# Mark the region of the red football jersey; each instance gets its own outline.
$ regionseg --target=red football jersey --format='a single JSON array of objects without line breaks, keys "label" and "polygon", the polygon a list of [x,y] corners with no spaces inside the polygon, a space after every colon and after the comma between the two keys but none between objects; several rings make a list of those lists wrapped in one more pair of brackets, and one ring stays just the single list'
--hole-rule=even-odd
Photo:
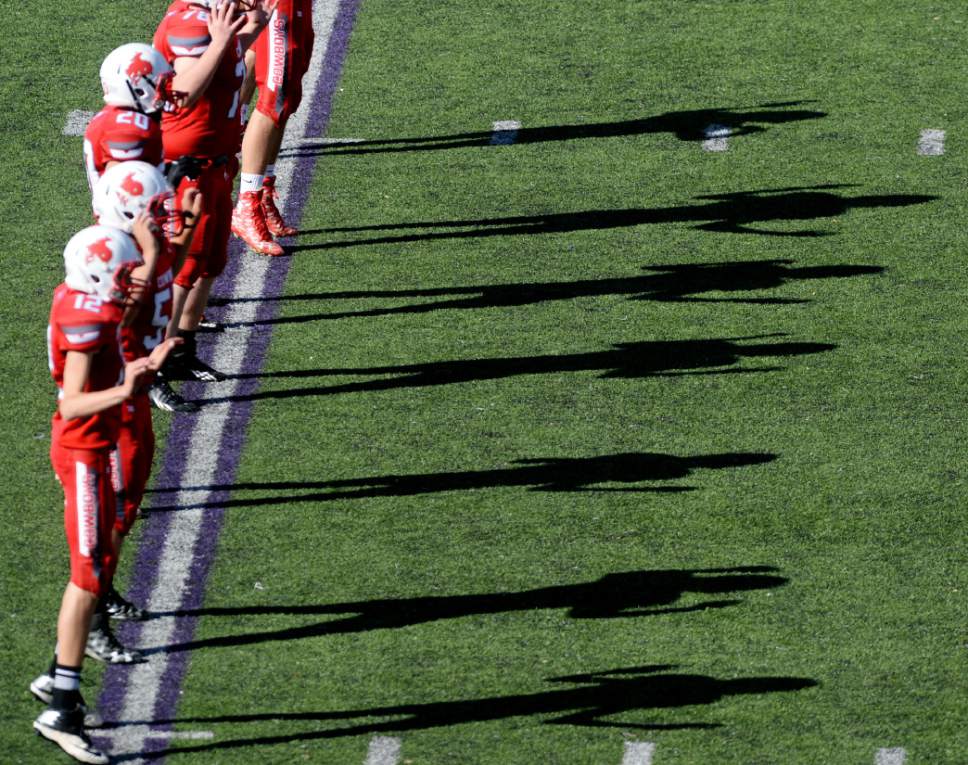
[{"label": "red football jersey", "polygon": [[91,190],[110,162],[133,160],[143,161],[159,167],[163,162],[161,125],[159,121],[133,109],[113,106],[107,106],[93,117],[85,132],[83,149],[85,165]]},{"label": "red football jersey", "polygon": [[[120,384],[123,374],[123,365],[120,344],[120,325],[122,310],[120,306],[103,301],[96,296],[70,289],[64,283],[55,290],[47,333],[49,363],[51,374],[58,387],[60,396],[67,353],[73,351],[93,354],[89,378],[83,391],[90,392],[107,389]],[[52,426],[52,440],[65,448],[78,449],[100,449],[112,446],[118,438],[121,413],[119,405],[89,416],[66,420],[55,410]]]},{"label": "red football jersey", "polygon": [[144,356],[164,340],[165,330],[172,315],[172,285],[174,277],[172,270],[176,256],[174,248],[167,240],[161,248],[156,269],[154,283],[148,286],[141,306],[132,323],[121,330],[121,341],[125,361],[131,361]]},{"label": "red football jersey", "polygon": [[[236,154],[239,145],[240,131],[240,90],[245,74],[245,66],[240,42],[236,39],[234,45],[230,45],[223,56],[207,89],[191,108],[163,114],[162,127],[164,155],[167,160],[174,160],[183,155],[210,157]],[[153,45],[172,65],[176,59],[185,57],[198,58],[204,53],[211,41],[208,29],[208,9],[179,0],[172,4],[155,33]]]}]

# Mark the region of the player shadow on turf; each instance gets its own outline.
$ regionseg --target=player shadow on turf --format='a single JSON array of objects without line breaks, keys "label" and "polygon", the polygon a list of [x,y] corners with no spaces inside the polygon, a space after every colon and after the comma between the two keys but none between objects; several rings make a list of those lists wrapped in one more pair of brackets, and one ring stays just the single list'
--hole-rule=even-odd
[{"label": "player shadow on turf", "polygon": [[840,265],[796,267],[793,260],[770,259],[756,261],[643,266],[647,274],[640,276],[553,282],[515,283],[420,289],[335,291],[327,293],[298,294],[266,298],[258,297],[223,299],[210,301],[222,305],[244,302],[353,300],[372,299],[392,300],[437,298],[420,303],[317,314],[276,317],[243,322],[228,322],[226,326],[237,327],[391,315],[428,313],[439,310],[482,309],[531,305],[545,302],[593,297],[625,295],[636,301],[724,303],[767,305],[803,304],[809,300],[797,298],[744,296],[734,297],[705,295],[716,292],[750,292],[775,289],[795,281],[878,274],[884,271],[884,267],[869,265]]},{"label": "player shadow on turf", "polygon": [[742,600],[717,598],[701,600],[691,596],[717,596],[780,587],[789,581],[769,565],[726,568],[634,571],[608,574],[593,582],[551,586],[516,592],[378,599],[363,601],[318,605],[212,607],[152,614],[152,619],[163,616],[220,617],[283,615],[303,616],[344,615],[340,618],[288,628],[219,636],[145,649],[145,653],[172,653],[202,649],[312,638],[321,636],[403,628],[437,621],[489,614],[565,609],[570,619],[610,619],[688,613],[739,605]]},{"label": "player shadow on turf", "polygon": [[430,221],[329,228],[304,233],[348,233],[405,229],[469,228],[471,231],[445,231],[298,245],[293,250],[326,249],[371,244],[389,244],[452,238],[475,238],[491,236],[554,233],[644,225],[696,221],[700,230],[733,233],[752,233],[776,236],[815,237],[827,235],[817,230],[777,231],[750,228],[750,224],[774,221],[794,221],[838,217],[853,209],[908,206],[932,201],[938,197],[927,195],[870,195],[848,196],[830,193],[829,189],[846,188],[854,184],[829,184],[820,186],[788,189],[771,189],[696,196],[704,203],[665,208],[639,208],[592,210],[529,216],[515,216],[474,220]]},{"label": "player shadow on turf", "polygon": [[206,399],[204,404],[327,395],[453,384],[508,378],[527,375],[599,371],[601,379],[631,379],[658,377],[762,373],[782,369],[776,366],[736,367],[745,358],[789,357],[830,351],[838,346],[827,343],[803,342],[767,342],[753,343],[749,341],[786,337],[782,332],[748,337],[618,343],[609,350],[571,354],[454,360],[401,365],[277,371],[235,375],[234,379],[369,376],[375,379],[298,388],[273,389]]},{"label": "player shadow on turf", "polygon": [[[266,722],[347,723],[340,727],[232,739],[193,746],[179,746],[152,756],[168,756],[179,754],[383,733],[395,733],[505,720],[513,718],[543,716],[543,724],[642,730],[682,730],[722,728],[722,723],[698,722],[688,718],[680,722],[649,722],[605,719],[618,715],[714,704],[730,696],[801,691],[819,685],[814,679],[795,677],[753,677],[721,679],[705,675],[676,672],[678,665],[645,665],[545,679],[560,687],[542,692],[315,712],[259,712],[176,718],[172,720],[126,721],[115,723],[113,727],[143,724],[164,726],[178,724],[204,725]],[[132,759],[145,756],[139,753],[118,758]]]},{"label": "player shadow on turf", "polygon": [[[178,512],[188,509],[235,508],[364,498],[413,496],[443,492],[475,490],[517,486],[534,491],[561,492],[613,492],[680,493],[693,490],[687,486],[642,485],[643,482],[676,480],[691,476],[695,470],[734,468],[762,464],[776,460],[775,454],[738,452],[680,457],[668,454],[635,452],[580,458],[539,458],[513,460],[514,467],[485,470],[378,476],[320,481],[293,481],[251,482],[190,487],[155,488],[148,492],[156,495],[192,491],[221,492],[260,491],[280,491],[283,495],[253,498],[239,496],[188,505],[153,505],[144,511],[148,513]],[[316,492],[292,494],[294,490]],[[606,484],[627,484],[619,487]]]},{"label": "player shadow on turf", "polygon": [[849,186],[844,184],[828,184],[819,186],[788,189],[768,189],[696,196],[698,203],[662,208],[605,209],[476,219],[425,221],[343,227],[304,231],[303,235],[322,234],[346,234],[415,229],[427,229],[420,233],[403,233],[293,245],[291,251],[324,250],[368,245],[399,244],[439,240],[564,233],[577,231],[610,229],[643,225],[694,222],[698,230],[721,233],[741,233],[783,237],[827,237],[828,232],[812,229],[785,231],[756,228],[755,224],[783,221],[808,221],[825,218],[836,218],[852,210],[900,207],[925,203],[938,198],[930,195],[908,194],[849,196],[829,191]]},{"label": "player shadow on turf", "polygon": [[683,141],[690,142],[703,141],[708,137],[707,130],[713,126],[731,138],[767,131],[766,126],[827,117],[826,112],[809,109],[789,109],[812,101],[790,101],[764,104],[750,108],[729,107],[674,111],[640,119],[605,122],[520,128],[514,131],[513,139],[505,141],[502,134],[491,130],[467,132],[444,135],[349,141],[340,144],[325,140],[301,142],[298,146],[281,151],[280,156],[297,157],[327,155],[357,155],[377,153],[427,151],[489,146],[495,143],[512,143],[516,145],[585,139],[622,137],[668,133]]}]

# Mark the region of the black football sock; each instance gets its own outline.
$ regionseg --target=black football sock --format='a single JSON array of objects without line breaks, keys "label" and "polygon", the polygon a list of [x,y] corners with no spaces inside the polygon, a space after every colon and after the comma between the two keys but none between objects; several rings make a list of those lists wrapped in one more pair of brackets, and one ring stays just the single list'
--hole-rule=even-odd
[{"label": "black football sock", "polygon": [[51,706],[59,710],[73,710],[81,700],[80,688],[80,676],[81,668],[56,664],[54,675],[54,688]]},{"label": "black football sock", "polygon": [[176,347],[175,352],[180,356],[193,357],[197,355],[197,351],[196,330],[189,330],[179,329],[178,336],[183,339],[182,344]]}]

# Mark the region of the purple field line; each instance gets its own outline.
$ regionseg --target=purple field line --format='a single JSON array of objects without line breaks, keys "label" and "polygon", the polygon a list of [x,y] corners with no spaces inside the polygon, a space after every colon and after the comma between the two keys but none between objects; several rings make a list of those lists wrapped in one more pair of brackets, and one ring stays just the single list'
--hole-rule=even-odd
[{"label": "purple field line", "polygon": [[[328,124],[334,95],[341,73],[360,0],[342,0],[333,28],[322,69],[315,85],[304,137],[322,136]],[[172,513],[149,514],[143,524],[128,594],[136,602],[148,602],[159,568],[159,557],[167,539]],[[205,528],[196,546],[189,589],[183,594],[182,609],[191,610],[202,607],[208,577],[213,564],[225,510],[217,507],[206,512]],[[180,414],[173,419],[162,466],[155,481],[156,488],[175,489],[179,487],[198,415]],[[230,486],[241,458],[247,426],[251,418],[252,402],[243,400],[232,406],[220,448],[216,477],[217,485]],[[181,686],[187,667],[189,651],[170,653],[155,710],[155,719],[173,719]],[[290,191],[284,205],[287,220],[298,226],[308,198],[317,159],[311,152],[296,159]],[[121,713],[129,671],[124,665],[110,665],[106,671],[99,706],[106,720],[117,720]],[[271,338],[271,325],[256,323],[241,373],[254,374],[260,372]],[[265,283],[264,296],[281,297],[292,259],[284,257],[275,262]],[[235,284],[240,271],[241,248],[234,239],[228,265],[222,278],[224,283]],[[177,620],[173,643],[191,641],[198,617],[186,616]],[[126,644],[137,645],[142,631],[138,623],[125,623],[118,632]],[[257,321],[274,318],[278,310],[278,301],[266,300],[257,308]],[[258,378],[241,379],[235,393],[244,398],[258,389]],[[201,397],[202,383],[188,383],[182,389],[187,398]],[[228,499],[231,491],[221,490],[210,495],[209,502],[216,505]],[[147,751],[167,749],[167,740],[157,739],[148,741]]]}]

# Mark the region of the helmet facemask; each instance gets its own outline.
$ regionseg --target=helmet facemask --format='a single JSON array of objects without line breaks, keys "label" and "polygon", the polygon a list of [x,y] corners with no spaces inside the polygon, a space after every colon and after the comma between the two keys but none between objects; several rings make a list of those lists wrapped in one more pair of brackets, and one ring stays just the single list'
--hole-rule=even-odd
[{"label": "helmet facemask", "polygon": [[147,289],[147,282],[142,279],[134,278],[133,271],[142,263],[126,262],[118,266],[114,274],[112,288],[110,292],[110,300],[115,303],[124,307],[136,306],[141,303]]},{"label": "helmet facemask", "polygon": [[170,239],[179,235],[184,229],[184,219],[182,213],[175,208],[175,197],[171,191],[165,191],[153,196],[148,205],[147,210],[153,222],[166,239]]}]

